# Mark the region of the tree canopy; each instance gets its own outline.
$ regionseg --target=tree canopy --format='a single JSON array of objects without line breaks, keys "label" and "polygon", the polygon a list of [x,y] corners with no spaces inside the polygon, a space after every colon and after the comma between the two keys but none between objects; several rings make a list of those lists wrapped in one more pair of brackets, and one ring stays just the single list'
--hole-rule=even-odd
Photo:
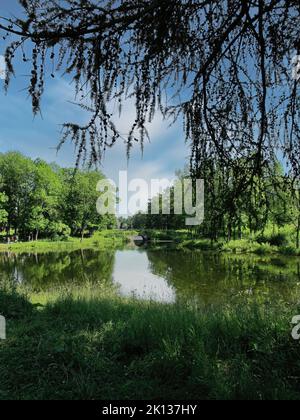
[{"label": "tree canopy", "polygon": [[115,227],[116,219],[114,215],[100,216],[97,211],[96,204],[99,194],[96,187],[98,182],[104,177],[102,173],[94,170],[78,170],[74,175],[74,169],[63,169],[56,165],[49,164],[39,159],[34,161],[17,152],[11,152],[4,154],[0,154],[0,234],[9,236],[13,233],[23,239],[38,239],[39,237],[55,239],[64,239],[70,235],[83,237],[87,233],[91,234],[98,229]]},{"label": "tree canopy", "polygon": [[[234,201],[229,204],[232,198],[234,186],[231,169],[219,167],[214,171],[213,178],[208,186],[209,190],[205,200],[205,215],[203,223],[199,226],[190,228],[190,231],[203,238],[208,238],[214,241],[222,240],[241,239],[245,237],[256,238],[260,243],[269,242],[274,245],[284,245],[289,241],[299,249],[300,245],[300,200],[299,191],[295,193],[292,188],[286,188],[287,180],[284,176],[284,171],[281,163],[277,162],[272,166],[271,180],[268,173],[264,173],[261,178],[256,177],[251,185]],[[175,210],[174,201],[174,186],[154,197],[149,201],[148,212],[140,212],[126,219],[120,219],[121,227],[127,226],[142,231],[150,231],[149,235],[153,235],[153,230],[170,231],[187,230],[186,223],[187,214],[178,215]],[[190,177],[189,172],[177,172],[177,178],[174,184],[183,183],[185,178]],[[151,207],[159,202],[159,214],[151,214]],[[163,210],[165,205],[171,208],[167,215]]]},{"label": "tree canopy", "polygon": [[92,115],[87,125],[82,126],[75,122],[65,122],[60,145],[71,137],[78,150],[78,159],[89,158],[91,163],[101,160],[105,151],[123,137],[115,123],[112,104],[120,109],[128,98],[135,98],[136,118],[126,138],[129,153],[135,139],[142,144],[147,136],[147,124],[158,110],[171,121],[183,117],[187,141],[192,144],[191,163],[197,177],[206,172],[206,162],[216,161],[222,166],[231,166],[236,182],[235,194],[246,190],[256,176],[260,176],[273,165],[276,157],[280,156],[292,178],[297,179],[300,172],[299,79],[293,70],[292,58],[300,52],[300,8],[298,0],[192,0],[65,0],[61,2],[50,0],[19,0],[24,13],[17,18],[1,17],[0,30],[5,37],[13,36],[5,55],[7,65],[6,84],[7,88],[20,52],[32,68],[28,91],[32,99],[33,112],[38,114],[48,72],[55,78],[55,70],[68,74],[74,82],[79,104]]}]

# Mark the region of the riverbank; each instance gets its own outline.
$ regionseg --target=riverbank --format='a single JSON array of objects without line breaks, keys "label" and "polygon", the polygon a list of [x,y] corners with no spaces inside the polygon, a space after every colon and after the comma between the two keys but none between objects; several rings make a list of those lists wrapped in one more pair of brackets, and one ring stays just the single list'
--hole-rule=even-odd
[{"label": "riverbank", "polygon": [[62,241],[52,241],[44,240],[29,242],[22,242],[9,244],[0,244],[0,252],[28,253],[32,252],[37,253],[68,251],[84,249],[115,249],[129,242],[129,237],[136,234],[136,232],[115,230],[99,231],[90,238],[85,238],[82,240],[79,238],[72,238]]},{"label": "riverbank", "polygon": [[[151,238],[150,245],[154,248],[168,245],[180,249],[220,252],[238,254],[274,255],[293,256],[300,256],[300,250],[288,242],[279,246],[266,241],[262,242],[249,238],[238,240],[212,242],[210,239],[200,238],[193,238],[189,231],[159,231],[156,230],[152,231],[141,232]],[[134,236],[139,232],[134,231],[106,230],[108,231],[97,232],[90,238],[86,238],[82,240],[79,238],[72,238],[62,241],[56,241],[42,240],[30,242],[23,242],[7,244],[0,244],[0,252],[29,253],[31,252],[38,253],[72,251],[83,249],[115,249],[129,243]]]},{"label": "riverbank", "polygon": [[227,241],[223,240],[215,241],[211,241],[210,239],[193,237],[191,233],[187,230],[175,231],[161,231],[153,230],[153,231],[142,232],[150,238],[151,238],[151,242],[154,246],[158,246],[165,241],[172,241],[174,246],[179,249],[186,249],[207,251],[222,252],[238,254],[274,255],[295,256],[300,256],[300,248],[296,248],[292,243],[287,234],[267,235],[263,237],[252,238],[248,237],[244,239]]},{"label": "riverbank", "polygon": [[215,251],[239,254],[273,255],[296,256],[300,256],[300,250],[295,247],[291,245],[283,246],[279,246],[271,245],[268,243],[260,243],[254,240],[249,239],[239,240],[232,240],[228,242],[211,242],[210,240],[202,239],[193,239],[184,241],[178,244],[178,248],[183,248],[196,249],[206,251]]},{"label": "riverbank", "polygon": [[8,288],[0,290],[0,310],[7,320],[7,340],[0,342],[0,399],[32,399],[37,400],[48,399],[120,399],[124,400],[145,399],[161,400],[176,399],[199,399],[204,400],[227,399],[299,399],[300,357],[300,344],[291,338],[291,320],[300,310],[293,305],[284,306],[280,303],[266,306],[246,305],[202,308],[191,305],[165,305],[119,298],[110,289],[94,287],[88,284],[80,289],[73,288],[72,292],[59,290],[40,294],[31,293],[26,296]]}]

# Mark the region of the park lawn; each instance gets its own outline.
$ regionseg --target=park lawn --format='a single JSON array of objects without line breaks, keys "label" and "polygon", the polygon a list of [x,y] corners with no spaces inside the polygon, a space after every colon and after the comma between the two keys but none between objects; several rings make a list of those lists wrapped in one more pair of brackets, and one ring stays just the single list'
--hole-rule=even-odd
[{"label": "park lawn", "polygon": [[99,249],[116,248],[128,243],[130,237],[136,235],[135,231],[105,230],[94,234],[91,238],[85,238],[82,240],[79,238],[69,238],[66,240],[58,241],[42,240],[30,242],[25,242],[13,243],[9,245],[5,244],[0,244],[0,252],[5,252],[9,251],[17,253],[35,252],[38,253],[51,252],[72,251],[82,249]]}]

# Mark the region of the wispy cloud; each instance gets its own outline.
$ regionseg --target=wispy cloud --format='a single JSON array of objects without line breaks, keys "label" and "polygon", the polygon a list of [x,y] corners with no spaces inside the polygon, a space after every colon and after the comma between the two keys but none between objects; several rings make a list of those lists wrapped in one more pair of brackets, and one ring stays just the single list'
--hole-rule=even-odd
[{"label": "wispy cloud", "polygon": [[[31,111],[31,102],[25,89],[29,82],[29,78],[23,76],[30,74],[30,70],[21,63],[16,65],[16,79],[13,79],[7,97],[0,88],[0,151],[18,150],[34,158],[40,157],[48,161],[55,161],[60,164],[66,166],[74,165],[76,158],[73,145],[69,143],[65,144],[57,156],[55,149],[59,141],[61,126],[64,122],[72,122],[85,123],[88,117],[87,113],[71,103],[74,99],[74,88],[65,77],[47,78],[45,94],[42,101],[42,115],[34,118]],[[180,122],[169,128],[169,122],[163,120],[162,115],[158,112],[152,122],[147,125],[151,141],[145,141],[143,155],[139,144],[135,143],[128,162],[126,154],[127,145],[122,139],[113,148],[108,150],[102,165],[103,173],[117,181],[119,170],[128,170],[129,178],[144,178],[147,182],[154,178],[172,178],[176,169],[180,169],[185,165],[189,152],[188,148],[185,144],[183,132]],[[125,138],[136,118],[136,111],[134,101],[130,99],[125,103],[120,118],[118,114],[118,107],[111,105],[114,110],[114,122]],[[15,3],[7,0],[2,0],[0,7],[8,13],[16,13]],[[5,48],[4,41],[0,39],[0,56]],[[0,85],[4,83],[1,79]]]}]

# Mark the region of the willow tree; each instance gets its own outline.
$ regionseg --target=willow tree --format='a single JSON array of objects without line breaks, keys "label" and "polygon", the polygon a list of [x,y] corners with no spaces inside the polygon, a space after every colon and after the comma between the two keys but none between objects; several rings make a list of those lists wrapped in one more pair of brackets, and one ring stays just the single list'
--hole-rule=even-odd
[{"label": "willow tree", "polygon": [[1,17],[0,30],[4,37],[12,37],[5,55],[7,65],[6,88],[14,71],[14,63],[23,53],[23,60],[30,62],[32,70],[28,87],[34,114],[39,112],[48,70],[54,78],[56,71],[63,70],[74,82],[79,103],[90,115],[89,122],[83,126],[75,122],[65,122],[60,145],[70,138],[77,148],[79,160],[89,158],[91,163],[101,160],[106,149],[113,146],[124,134],[119,131],[111,111],[113,103],[121,109],[125,101],[134,97],[136,108],[136,117],[126,137],[129,153],[134,141],[144,142],[147,137],[147,124],[158,110],[172,122],[182,117],[187,141],[191,143],[192,164],[197,173],[201,173],[203,164],[214,159],[222,165],[231,167],[236,178],[236,195],[255,177],[260,176],[278,155],[284,158],[286,166],[292,176],[298,178],[300,172],[299,79],[294,57],[300,54],[300,6],[298,0],[117,0],[19,0],[24,12],[17,18]]}]

